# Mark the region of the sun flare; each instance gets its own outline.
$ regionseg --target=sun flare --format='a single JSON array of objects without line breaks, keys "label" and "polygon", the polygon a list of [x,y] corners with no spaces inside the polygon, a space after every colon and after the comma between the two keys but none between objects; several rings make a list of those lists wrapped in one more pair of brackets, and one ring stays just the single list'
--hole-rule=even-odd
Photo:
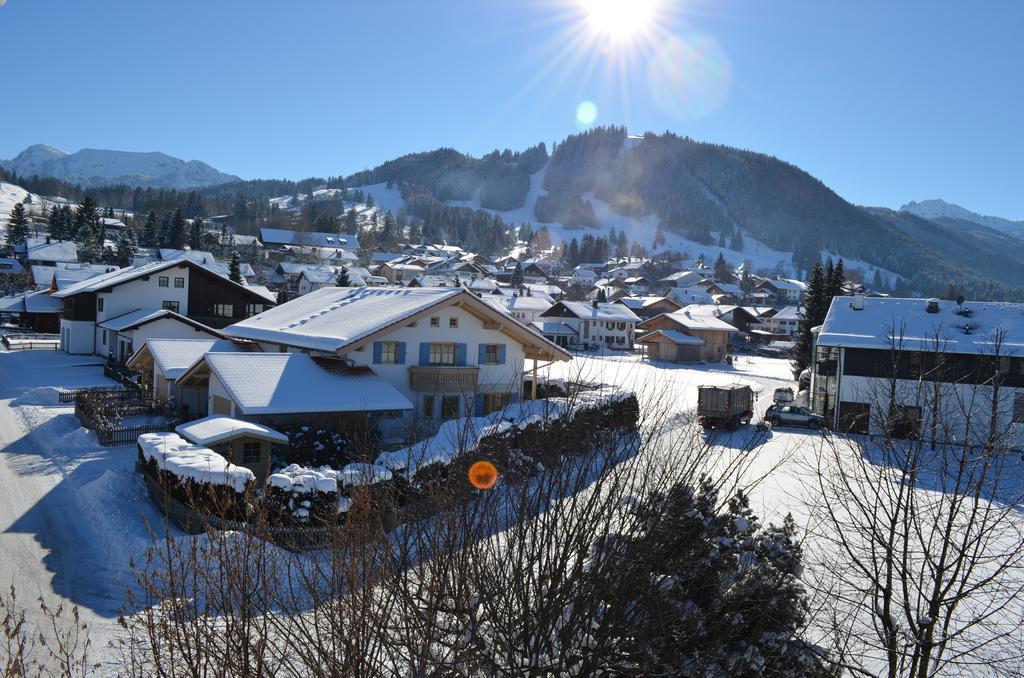
[{"label": "sun flare", "polygon": [[645,31],[651,27],[657,10],[658,0],[580,0],[592,30],[596,33],[615,40],[627,40]]}]

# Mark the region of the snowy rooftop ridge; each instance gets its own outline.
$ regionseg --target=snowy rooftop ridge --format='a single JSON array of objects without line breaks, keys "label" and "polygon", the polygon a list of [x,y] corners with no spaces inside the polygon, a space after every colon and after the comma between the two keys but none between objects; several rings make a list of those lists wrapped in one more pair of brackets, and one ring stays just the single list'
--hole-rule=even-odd
[{"label": "snowy rooftop ridge", "polygon": [[260,439],[283,444],[287,444],[289,440],[288,436],[264,425],[236,419],[222,415],[212,415],[201,419],[178,425],[175,429],[176,433],[188,440],[198,445],[213,445],[228,439],[241,436]]},{"label": "snowy rooftop ridge", "polygon": [[885,349],[900,339],[905,350],[935,350],[936,337],[940,343],[940,350],[946,353],[975,354],[992,354],[997,331],[1004,333],[1001,351],[1005,354],[1024,355],[1024,304],[1013,303],[965,301],[961,309],[954,301],[937,300],[937,312],[928,312],[928,300],[917,298],[864,298],[862,309],[855,308],[855,297],[837,296],[833,300],[817,339],[818,346]]}]

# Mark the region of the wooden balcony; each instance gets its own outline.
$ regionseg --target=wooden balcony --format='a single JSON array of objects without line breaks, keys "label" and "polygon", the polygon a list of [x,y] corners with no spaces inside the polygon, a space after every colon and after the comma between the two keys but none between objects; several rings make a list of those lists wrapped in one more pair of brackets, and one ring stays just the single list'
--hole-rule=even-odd
[{"label": "wooden balcony", "polygon": [[464,392],[472,392],[476,390],[479,371],[477,367],[428,366],[409,366],[411,388],[415,391],[426,392],[447,392],[451,393]]}]

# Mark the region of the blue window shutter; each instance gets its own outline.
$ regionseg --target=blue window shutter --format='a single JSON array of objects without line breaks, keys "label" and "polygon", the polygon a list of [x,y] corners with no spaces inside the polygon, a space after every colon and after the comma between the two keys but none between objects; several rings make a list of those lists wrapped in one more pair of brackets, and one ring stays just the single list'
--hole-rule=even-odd
[{"label": "blue window shutter", "polygon": [[457,346],[457,359],[456,357],[457,366],[466,366],[467,352],[467,344],[463,343],[458,343]]},{"label": "blue window shutter", "polygon": [[498,363],[504,365],[506,362],[506,345],[504,344],[499,345],[498,358]]},{"label": "blue window shutter", "polygon": [[406,354],[406,342],[397,342],[396,355],[396,362],[403,365],[405,364]]},{"label": "blue window shutter", "polygon": [[478,349],[478,365],[482,365],[485,364],[486,354],[486,344],[479,344]]},{"label": "blue window shutter", "polygon": [[381,364],[382,356],[382,342],[378,341],[373,343],[373,364],[377,365]]},{"label": "blue window shutter", "polygon": [[479,417],[484,416],[484,394],[476,394],[474,397],[474,416]]},{"label": "blue window shutter", "polygon": [[422,366],[429,365],[430,355],[430,342],[421,342],[419,346],[420,346],[419,364]]}]

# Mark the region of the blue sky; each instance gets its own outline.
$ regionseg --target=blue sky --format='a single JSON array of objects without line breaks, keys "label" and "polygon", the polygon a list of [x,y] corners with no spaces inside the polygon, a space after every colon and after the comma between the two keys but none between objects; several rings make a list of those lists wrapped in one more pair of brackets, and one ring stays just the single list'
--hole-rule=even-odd
[{"label": "blue sky", "polygon": [[449,146],[474,154],[559,140],[581,128],[576,111],[585,100],[597,107],[593,124],[625,124],[634,132],[666,130],[772,154],[802,167],[854,203],[895,207],[911,199],[940,197],[984,213],[1023,219],[1024,95],[1023,2],[834,2],[783,0],[662,0],[649,31],[615,43],[595,33],[577,0],[249,1],[223,0],[8,0],[0,9],[0,36],[7,76],[0,113],[0,157],[12,157],[30,143],[47,143],[72,151],[83,147],[152,150],[203,161],[246,178],[346,174],[409,152]]}]

